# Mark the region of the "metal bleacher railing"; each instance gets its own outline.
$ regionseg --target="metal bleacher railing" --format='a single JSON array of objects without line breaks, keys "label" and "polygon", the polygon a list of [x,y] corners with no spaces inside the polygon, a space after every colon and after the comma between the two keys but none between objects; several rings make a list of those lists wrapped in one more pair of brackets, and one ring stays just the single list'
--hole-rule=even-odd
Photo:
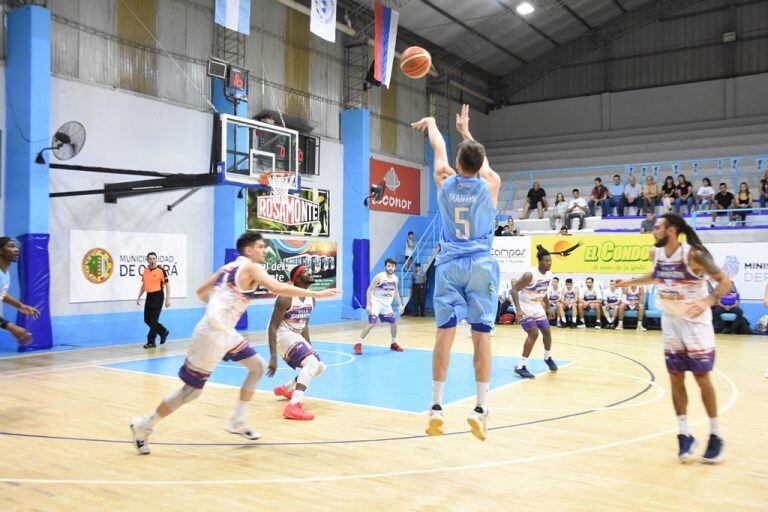
[{"label": "metal bleacher railing", "polygon": [[[730,223],[734,225],[746,226],[746,222],[739,220],[735,220],[739,217],[737,214],[742,213],[746,213],[751,220],[755,220],[755,214],[759,215],[764,213],[768,213],[768,208],[764,207],[752,207],[750,208],[722,209],[713,210],[709,209],[696,211],[691,217],[690,223],[692,228],[695,230],[703,224],[708,227],[711,223],[711,217],[713,213],[720,215],[732,215],[733,220]],[[758,221],[764,221],[760,224],[768,224],[768,219],[758,219]],[[753,221],[748,227],[754,227],[755,223]],[[702,222],[700,217],[707,219]]]},{"label": "metal bleacher railing", "polygon": [[757,155],[721,157],[716,158],[636,163],[522,171],[502,175],[502,186],[499,204],[499,213],[505,215],[522,208],[527,192],[533,185],[533,181],[539,181],[542,188],[546,189],[548,202],[552,207],[557,192],[562,192],[568,201],[571,196],[571,189],[579,187],[583,197],[588,196],[595,177],[600,176],[606,186],[610,184],[613,175],[617,174],[622,177],[622,183],[626,186],[629,176],[636,176],[638,186],[642,187],[648,174],[653,176],[656,183],[661,186],[666,176],[672,176],[677,180],[677,175],[684,174],[697,190],[701,179],[708,177],[716,189],[719,182],[727,182],[729,190],[735,191],[741,181],[747,181],[752,188],[760,184],[752,178],[763,178],[765,172],[768,168],[768,154]]},{"label": "metal bleacher railing", "polygon": [[437,253],[437,247],[439,242],[440,222],[439,214],[435,214],[433,218],[416,243],[414,249],[410,265],[403,265],[400,270],[400,294],[404,304],[407,304],[411,294],[412,275],[413,267],[416,262],[420,263],[424,272],[428,271]]}]

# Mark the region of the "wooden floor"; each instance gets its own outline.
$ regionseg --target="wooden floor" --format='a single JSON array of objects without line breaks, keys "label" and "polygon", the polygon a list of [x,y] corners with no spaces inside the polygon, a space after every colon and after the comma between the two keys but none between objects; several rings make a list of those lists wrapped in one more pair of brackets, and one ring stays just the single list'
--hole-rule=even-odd
[{"label": "wooden floor", "polygon": [[[763,375],[768,365],[768,337],[719,336],[715,379],[726,446],[726,462],[720,466],[680,465],[676,457],[676,427],[661,350],[660,334],[586,330],[554,331],[554,356],[572,361],[558,372],[492,391],[490,401],[492,431],[484,444],[468,433],[465,418],[474,403],[470,400],[447,407],[447,430],[456,434],[435,438],[424,438],[425,416],[311,399],[311,387],[307,404],[318,416],[314,422],[291,422],[281,418],[283,403],[268,393],[257,393],[250,411],[251,423],[264,435],[260,443],[251,446],[221,429],[236,400],[235,387],[208,386],[202,397],[161,423],[152,438],[153,455],[137,456],[129,442],[128,419],[151,409],[161,396],[178,387],[177,379],[104,368],[105,363],[144,357],[140,344],[0,359],[0,510],[147,510],[281,510],[564,510],[609,511],[768,510],[768,380]],[[430,349],[435,329],[431,320],[404,318],[398,339],[407,349]],[[495,354],[518,356],[523,334],[518,326],[501,326],[493,337]],[[353,343],[361,325],[344,324],[313,328],[316,339]],[[695,385],[689,376],[690,418],[695,436],[704,441],[709,431]],[[461,329],[453,351],[471,353],[471,341]],[[379,327],[369,335],[370,344],[388,344],[388,331]],[[171,342],[156,353],[183,353],[188,342]],[[358,386],[387,386],[387,382],[359,382]],[[263,334],[254,334],[253,340],[263,342]],[[540,344],[533,355],[541,357]]]}]

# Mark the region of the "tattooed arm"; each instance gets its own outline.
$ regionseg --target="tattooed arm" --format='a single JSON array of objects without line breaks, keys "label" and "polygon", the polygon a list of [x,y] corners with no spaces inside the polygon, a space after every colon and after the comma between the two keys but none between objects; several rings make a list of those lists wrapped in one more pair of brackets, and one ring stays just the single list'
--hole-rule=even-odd
[{"label": "tattooed arm", "polygon": [[730,279],[714,261],[711,255],[707,251],[703,251],[699,249],[692,248],[689,254],[689,263],[693,272],[702,271],[708,275],[718,283],[709,296],[699,301],[694,302],[689,308],[688,313],[693,317],[700,315],[704,310],[717,304],[720,298],[729,292],[732,287],[732,283]]}]

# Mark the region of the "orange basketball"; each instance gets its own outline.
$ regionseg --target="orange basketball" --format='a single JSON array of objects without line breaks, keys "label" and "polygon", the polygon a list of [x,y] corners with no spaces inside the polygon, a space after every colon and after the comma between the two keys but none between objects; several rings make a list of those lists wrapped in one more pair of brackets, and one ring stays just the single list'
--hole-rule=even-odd
[{"label": "orange basketball", "polygon": [[401,69],[405,75],[411,78],[416,79],[424,77],[429,71],[431,67],[431,55],[424,49],[417,46],[413,46],[406,49],[400,56],[400,65]]}]

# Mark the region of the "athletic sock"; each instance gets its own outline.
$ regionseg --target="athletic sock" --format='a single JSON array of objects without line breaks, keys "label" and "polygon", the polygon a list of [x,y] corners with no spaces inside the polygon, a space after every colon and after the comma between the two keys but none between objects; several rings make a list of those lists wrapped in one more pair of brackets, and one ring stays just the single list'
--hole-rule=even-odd
[{"label": "athletic sock", "polygon": [[548,350],[544,350],[544,353],[543,357],[545,361],[551,357],[550,351]]},{"label": "athletic sock", "polygon": [[233,419],[237,421],[244,421],[246,418],[246,414],[249,402],[247,401],[239,400],[234,413]]},{"label": "athletic sock", "polygon": [[394,344],[398,343],[397,342],[397,338],[395,337],[394,337],[391,339],[391,343]]},{"label": "athletic sock", "polygon": [[526,366],[528,357],[522,357],[516,367],[516,369],[520,369]]},{"label": "athletic sock", "polygon": [[296,389],[295,391],[294,389],[293,395],[290,401],[291,404],[295,404],[300,403],[303,397],[304,392],[305,391]]},{"label": "athletic sock", "polygon": [[687,436],[691,435],[688,425],[687,420],[687,416],[685,415],[678,415],[677,417],[680,434]]},{"label": "athletic sock", "polygon": [[157,424],[162,419],[159,415],[156,410],[149,415],[144,418],[143,423],[146,428],[154,428]]},{"label": "athletic sock", "polygon": [[291,391],[295,390],[296,385],[297,381],[295,377],[285,384],[283,386],[287,391]]},{"label": "athletic sock", "polygon": [[444,386],[445,386],[445,381],[438,381],[432,380],[432,404],[441,404],[442,402]]},{"label": "athletic sock", "polygon": [[483,412],[487,412],[487,396],[489,388],[489,382],[476,381],[477,406],[482,408]]},{"label": "athletic sock", "polygon": [[719,422],[718,418],[716,417],[714,418],[710,418],[711,435],[712,434],[713,434],[719,437],[721,437]]}]

